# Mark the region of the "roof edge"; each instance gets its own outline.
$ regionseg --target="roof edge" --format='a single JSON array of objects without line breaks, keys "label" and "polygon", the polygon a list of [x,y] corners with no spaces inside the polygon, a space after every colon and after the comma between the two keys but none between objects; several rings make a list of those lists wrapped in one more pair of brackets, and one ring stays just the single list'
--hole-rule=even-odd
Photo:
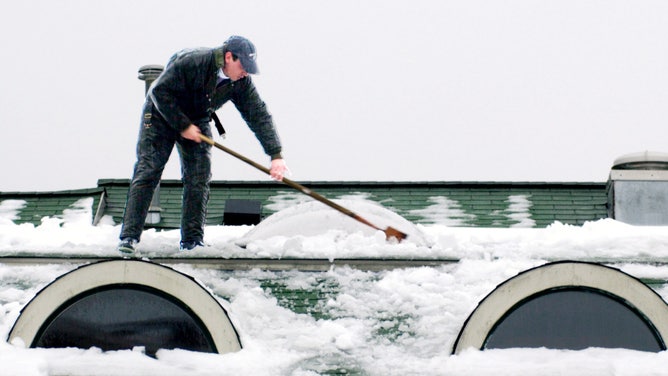
[{"label": "roof edge", "polygon": [[[299,183],[306,186],[319,186],[323,187],[332,186],[371,186],[375,187],[384,186],[398,187],[405,186],[434,186],[483,187],[487,188],[492,186],[501,188],[508,187],[561,187],[570,186],[599,188],[607,185],[607,182],[535,182],[521,181],[517,182],[505,181],[300,181]],[[211,187],[224,186],[282,186],[274,180],[251,181],[239,180],[215,180],[211,182]],[[98,182],[98,187],[119,185],[126,186],[130,184],[130,179],[100,179]],[[161,181],[161,185],[172,186],[178,186],[182,185],[181,180],[175,179],[165,179]]]},{"label": "roof edge", "polygon": [[94,195],[98,195],[105,191],[104,187],[97,186],[99,187],[93,188],[78,189],[72,190],[50,191],[20,191],[4,192],[0,192],[0,197],[5,198],[17,197],[36,196],[42,196],[48,194],[54,196],[75,196]]}]

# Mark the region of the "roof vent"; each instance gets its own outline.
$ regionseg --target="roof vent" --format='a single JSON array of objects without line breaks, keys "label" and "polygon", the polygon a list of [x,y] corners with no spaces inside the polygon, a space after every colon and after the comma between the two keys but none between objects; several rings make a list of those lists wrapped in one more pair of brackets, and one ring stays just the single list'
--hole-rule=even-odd
[{"label": "roof vent", "polygon": [[668,225],[668,154],[664,153],[646,151],[639,153],[635,153],[622,156],[616,159],[611,170],[608,187],[608,208],[610,217],[623,222],[635,225]]},{"label": "roof vent", "polygon": [[664,153],[645,151],[644,152],[628,154],[620,157],[615,160],[613,166],[613,170],[668,170],[668,153]]}]

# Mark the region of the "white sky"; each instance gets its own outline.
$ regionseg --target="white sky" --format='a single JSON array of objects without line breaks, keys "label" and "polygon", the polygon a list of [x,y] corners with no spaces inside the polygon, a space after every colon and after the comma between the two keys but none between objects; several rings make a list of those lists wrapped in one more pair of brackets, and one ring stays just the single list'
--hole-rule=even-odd
[{"label": "white sky", "polygon": [[[140,65],[165,63],[173,52],[186,47],[218,46],[231,34],[245,35],[257,45],[261,74],[254,79],[274,118],[284,143],[284,154],[294,180],[485,181],[605,181],[613,161],[621,155],[648,150],[665,152],[668,133],[668,1],[515,0],[505,1],[436,0],[432,1],[364,0],[315,1],[311,0],[179,1],[170,0],[102,1],[26,0],[0,4],[2,59],[0,65],[0,158],[3,167],[0,191],[93,188],[99,178],[130,178],[145,84],[136,78]],[[269,161],[230,103],[219,112],[229,133],[225,145],[264,164]],[[214,180],[263,180],[264,174],[214,149]],[[163,178],[180,178],[176,150]]]}]

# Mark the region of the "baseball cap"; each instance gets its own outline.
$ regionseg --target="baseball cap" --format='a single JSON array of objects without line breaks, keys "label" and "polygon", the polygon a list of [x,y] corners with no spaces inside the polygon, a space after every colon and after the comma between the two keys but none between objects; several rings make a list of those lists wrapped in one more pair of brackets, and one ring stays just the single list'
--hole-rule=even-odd
[{"label": "baseball cap", "polygon": [[260,72],[257,66],[256,59],[257,55],[255,47],[249,40],[241,36],[231,36],[224,44],[227,50],[239,58],[244,69],[244,70],[250,74],[256,74]]}]

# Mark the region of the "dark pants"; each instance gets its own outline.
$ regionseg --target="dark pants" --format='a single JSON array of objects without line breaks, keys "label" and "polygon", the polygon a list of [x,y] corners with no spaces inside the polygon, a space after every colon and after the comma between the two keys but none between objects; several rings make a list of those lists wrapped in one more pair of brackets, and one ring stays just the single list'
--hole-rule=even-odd
[{"label": "dark pants", "polygon": [[[181,241],[203,241],[204,228],[211,176],[211,146],[203,142],[198,143],[182,138],[179,132],[170,127],[161,118],[152,113],[150,104],[145,107],[137,147],[137,160],[128,193],[120,237],[121,239],[129,237],[140,240],[145,221],[155,188],[159,184],[162,173],[175,144],[180,156],[182,179],[184,189],[182,199],[181,234]],[[211,130],[208,122],[198,122],[198,126],[205,135],[211,137]]]}]

